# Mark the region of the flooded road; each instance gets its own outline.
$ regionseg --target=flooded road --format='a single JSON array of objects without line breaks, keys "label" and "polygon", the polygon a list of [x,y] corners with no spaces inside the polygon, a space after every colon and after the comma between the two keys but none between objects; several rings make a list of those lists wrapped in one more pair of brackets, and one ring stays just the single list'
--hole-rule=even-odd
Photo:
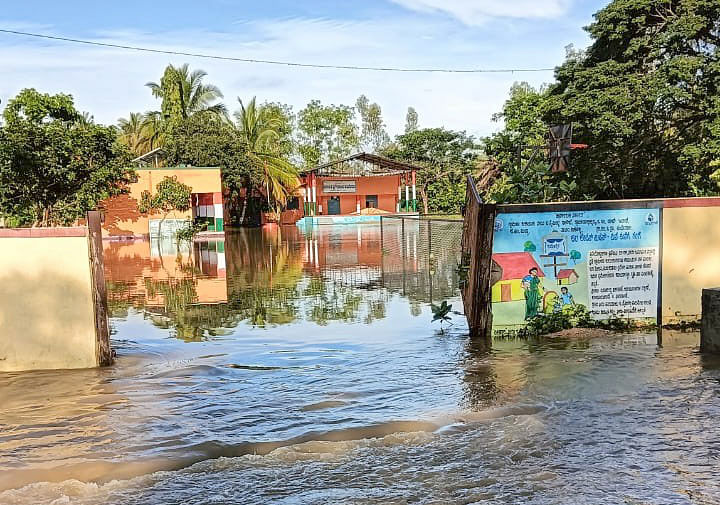
[{"label": "flooded road", "polygon": [[456,260],[458,227],[437,225],[428,251],[427,229],[390,227],[344,225],[311,229],[271,228],[238,232],[181,246],[161,241],[109,242],[104,247],[117,363],[109,369],[0,374],[0,504],[32,503],[133,504],[205,503],[288,504],[356,503],[707,504],[720,502],[720,442],[717,421],[720,417],[720,362],[697,355],[698,334],[666,334],[661,348],[653,335],[624,335],[604,340],[496,340],[491,351],[469,343],[461,314],[443,331],[432,321],[428,303],[448,300],[458,311]]}]

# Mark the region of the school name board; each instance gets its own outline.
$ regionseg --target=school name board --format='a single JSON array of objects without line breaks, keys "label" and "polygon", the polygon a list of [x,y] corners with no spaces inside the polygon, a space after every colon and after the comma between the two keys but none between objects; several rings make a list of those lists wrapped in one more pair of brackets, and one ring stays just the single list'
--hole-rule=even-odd
[{"label": "school name board", "polygon": [[328,193],[356,193],[356,180],[323,180],[323,192],[327,194]]},{"label": "school name board", "polygon": [[496,216],[493,251],[493,269],[497,273],[492,288],[493,327],[515,327],[526,324],[534,318],[569,310],[574,306],[584,305],[594,319],[607,319],[616,317],[636,319],[656,317],[659,279],[659,209],[614,209],[580,211],[523,213],[501,213]]}]

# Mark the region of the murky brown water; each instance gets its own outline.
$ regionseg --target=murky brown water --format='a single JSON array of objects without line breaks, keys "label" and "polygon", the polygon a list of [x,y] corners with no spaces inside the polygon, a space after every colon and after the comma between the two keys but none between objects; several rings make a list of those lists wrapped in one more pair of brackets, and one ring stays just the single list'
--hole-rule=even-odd
[{"label": "murky brown water", "polygon": [[119,503],[135,504],[204,503],[281,504],[367,503],[698,504],[720,503],[720,438],[720,362],[697,355],[697,334],[666,334],[661,348],[653,335],[627,335],[596,341],[495,341],[491,352],[469,343],[461,316],[443,333],[431,321],[428,302],[449,299],[456,307],[452,228],[433,231],[434,244],[447,244],[428,252],[425,229],[409,229],[409,240],[373,225],[301,229],[252,230],[178,249],[171,243],[106,243],[114,345],[119,355],[116,366],[100,370],[0,374],[0,503]]}]

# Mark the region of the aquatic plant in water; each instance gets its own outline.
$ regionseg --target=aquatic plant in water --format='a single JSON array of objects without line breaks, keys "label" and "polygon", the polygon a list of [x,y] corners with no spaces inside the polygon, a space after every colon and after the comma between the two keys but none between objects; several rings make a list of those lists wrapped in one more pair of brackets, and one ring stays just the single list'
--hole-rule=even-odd
[{"label": "aquatic plant in water", "polygon": [[433,318],[431,322],[440,321],[441,331],[442,333],[443,329],[442,324],[447,321],[451,321],[450,313],[453,305],[447,303],[447,301],[443,301],[439,306],[437,305],[431,304],[431,309],[433,313]]}]

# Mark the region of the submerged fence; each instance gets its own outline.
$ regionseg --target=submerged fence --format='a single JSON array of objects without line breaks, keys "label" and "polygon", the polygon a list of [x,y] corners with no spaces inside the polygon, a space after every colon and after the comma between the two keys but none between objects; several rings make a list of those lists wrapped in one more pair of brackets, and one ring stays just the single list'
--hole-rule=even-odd
[{"label": "submerged fence", "polygon": [[462,221],[430,216],[381,216],[382,277],[384,286],[389,290],[398,292],[416,302],[435,303],[459,296],[459,287],[461,280],[461,274],[458,268],[461,258]]}]

